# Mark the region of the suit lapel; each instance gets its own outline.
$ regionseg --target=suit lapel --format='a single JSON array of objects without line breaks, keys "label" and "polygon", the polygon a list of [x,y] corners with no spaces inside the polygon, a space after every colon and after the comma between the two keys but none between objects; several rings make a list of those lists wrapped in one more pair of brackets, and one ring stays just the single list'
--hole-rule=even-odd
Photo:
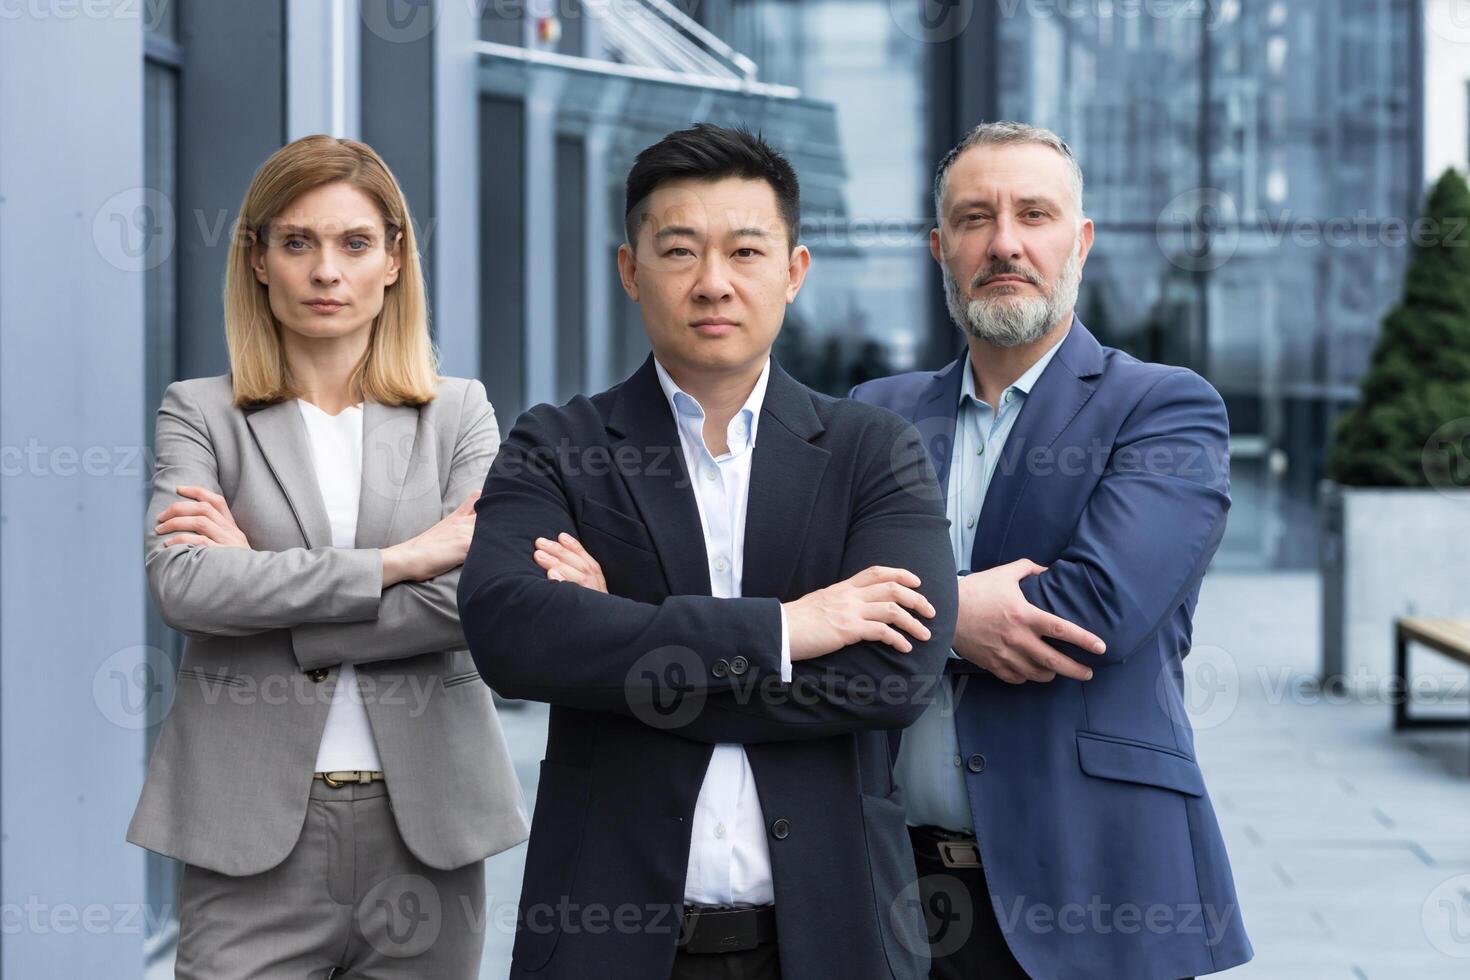
[{"label": "suit lapel", "polygon": [[966,351],[962,351],[958,358],[943,369],[935,373],[918,398],[912,422],[919,434],[936,472],[941,497],[947,496],[948,478],[955,439],[959,398],[966,362]]},{"label": "suit lapel", "polygon": [[658,382],[651,354],[639,370],[623,383],[607,423],[614,459],[619,458],[619,447],[628,446],[636,453],[637,469],[630,472],[621,467],[626,485],[655,544],[670,595],[709,595],[711,591],[703,532],[671,407]]},{"label": "suit lapel", "polygon": [[1058,352],[1028,394],[1008,438],[986,494],[969,566],[976,571],[989,568],[1000,563],[1016,507],[1031,480],[1030,453],[1050,449],[1096,390],[1092,380],[1102,372],[1101,346],[1076,317]]},{"label": "suit lapel", "polygon": [[288,500],[302,537],[308,548],[330,547],[332,543],[329,521],[316,478],[304,421],[293,398],[248,411],[247,423],[269,467]]},{"label": "suit lapel", "polygon": [[[419,410],[416,406],[388,406],[366,399],[364,405],[362,469],[355,548],[377,548],[388,543],[393,517],[406,486],[415,492],[437,492],[436,477],[416,454]],[[247,413],[247,423],[274,476],[288,500],[307,548],[332,547],[332,534],[311,455],[309,439],[299,406],[291,398]]]},{"label": "suit lapel", "polygon": [[822,478],[831,455],[810,441],[824,430],[807,389],[789,376],[773,359],[755,441],[747,503],[741,590],[742,596],[781,597],[785,595],[809,526]]}]

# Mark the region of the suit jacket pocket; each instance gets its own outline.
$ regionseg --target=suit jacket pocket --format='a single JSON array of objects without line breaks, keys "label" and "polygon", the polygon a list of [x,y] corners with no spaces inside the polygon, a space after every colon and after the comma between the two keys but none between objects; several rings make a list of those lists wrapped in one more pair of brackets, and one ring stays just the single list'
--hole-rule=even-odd
[{"label": "suit jacket pocket", "polygon": [[1189,796],[1200,797],[1205,791],[1202,774],[1196,761],[1183,753],[1163,746],[1080,730],[1076,735],[1080,768],[1090,776],[1170,789]]},{"label": "suit jacket pocket", "polygon": [[913,980],[927,976],[929,967],[928,938],[917,881],[917,874],[900,791],[896,789],[888,797],[860,796],[878,930],[891,972],[898,980]]},{"label": "suit jacket pocket", "polygon": [[520,968],[532,971],[541,969],[550,961],[560,934],[557,908],[572,903],[575,873],[581,848],[590,794],[591,774],[587,769],[543,760],[541,764],[530,840],[527,852],[520,908],[521,921],[518,926],[513,949],[513,961]]},{"label": "suit jacket pocket", "polygon": [[580,522],[584,528],[591,528],[624,543],[651,553],[655,553],[654,543],[642,521],[590,498],[583,497]]}]

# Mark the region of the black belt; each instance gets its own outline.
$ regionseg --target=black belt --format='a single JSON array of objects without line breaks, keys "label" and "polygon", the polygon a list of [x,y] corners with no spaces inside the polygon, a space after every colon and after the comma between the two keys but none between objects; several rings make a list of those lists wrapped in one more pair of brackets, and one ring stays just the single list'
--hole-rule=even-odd
[{"label": "black belt", "polygon": [[735,908],[712,906],[686,905],[679,947],[685,953],[697,954],[734,952],[748,950],[774,940],[776,936],[776,918],[773,904],[749,908]]},{"label": "black belt", "polygon": [[931,858],[937,855],[946,868],[977,868],[981,866],[978,844],[975,835],[949,831],[931,826],[909,826],[909,833],[915,851]]}]

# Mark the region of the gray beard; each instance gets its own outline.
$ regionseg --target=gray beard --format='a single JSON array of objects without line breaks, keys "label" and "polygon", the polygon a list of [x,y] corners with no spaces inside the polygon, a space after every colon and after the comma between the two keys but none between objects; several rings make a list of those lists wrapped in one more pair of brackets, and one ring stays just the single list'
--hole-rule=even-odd
[{"label": "gray beard", "polygon": [[969,336],[1003,348],[1019,347],[1038,341],[1075,308],[1081,277],[1081,265],[1075,245],[1054,286],[1048,290],[1044,284],[1042,295],[1021,298],[1007,297],[965,299],[960,294],[957,282],[947,266],[942,268],[947,307],[952,320]]}]

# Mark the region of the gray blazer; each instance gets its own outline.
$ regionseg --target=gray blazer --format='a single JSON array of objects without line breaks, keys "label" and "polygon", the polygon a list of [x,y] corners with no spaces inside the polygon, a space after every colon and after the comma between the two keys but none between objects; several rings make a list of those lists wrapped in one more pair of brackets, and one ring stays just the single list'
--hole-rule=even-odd
[{"label": "gray blazer", "polygon": [[[494,414],[480,381],[444,377],[435,400],[419,408],[365,403],[363,470],[355,549],[334,548],[299,408],[290,401],[244,410],[232,406],[230,376],[224,375],[172,383],[157,414],[155,465],[144,540],[148,585],[165,622],[187,636],[172,702],[126,839],[145,848],[221,873],[244,876],[268,870],[288,856],[302,831],[315,761],[340,663],[355,664],[400,833],[409,850],[431,868],[454,869],[510,847],[529,836],[526,808],[489,692],[470,658],[456,609],[459,568],[426,582],[381,587],[381,549],[423,532],[482,485],[500,442]],[[181,485],[198,485],[222,494],[252,549],[163,544],[152,528]]]}]

